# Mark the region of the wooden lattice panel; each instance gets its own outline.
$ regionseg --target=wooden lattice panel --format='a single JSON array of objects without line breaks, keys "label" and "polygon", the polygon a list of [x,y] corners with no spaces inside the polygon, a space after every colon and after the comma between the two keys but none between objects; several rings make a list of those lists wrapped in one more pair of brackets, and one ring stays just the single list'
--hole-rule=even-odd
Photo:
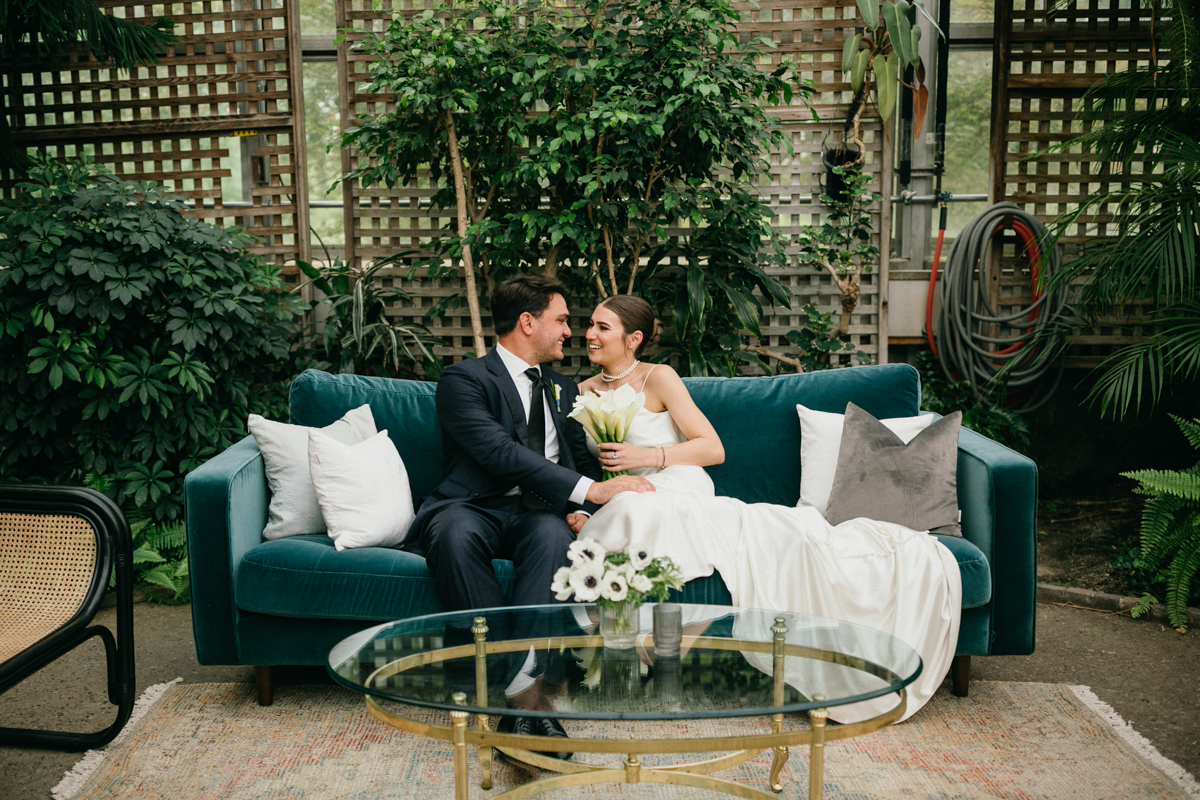
[{"label": "wooden lattice panel", "polygon": [[[792,236],[808,224],[819,224],[824,209],[815,203],[820,191],[822,142],[840,135],[840,117],[850,100],[850,87],[843,82],[839,64],[846,35],[853,35],[855,0],[767,0],[756,7],[748,3],[739,4],[746,16],[739,30],[740,37],[767,36],[779,45],[763,68],[772,70],[785,55],[793,57],[801,77],[815,83],[813,103],[821,121],[813,121],[811,111],[798,102],[791,107],[770,109],[791,140],[795,153],[771,152],[771,171],[760,189],[781,231]],[[346,259],[357,266],[407,249],[424,250],[452,220],[450,210],[431,211],[430,199],[437,190],[426,178],[413,186],[390,189],[344,184]],[[840,310],[840,294],[828,275],[793,264],[772,274],[797,294],[791,309],[765,309],[764,334],[773,350],[792,351],[781,336],[800,325],[800,307],[811,303],[826,311]],[[471,330],[465,307],[436,320],[422,320],[423,311],[443,297],[460,293],[460,285],[420,278],[409,280],[398,270],[391,277],[414,296],[411,306],[393,309],[397,317],[428,324],[447,344],[435,351],[456,360],[472,350]],[[339,47],[341,117],[348,126],[361,114],[391,111],[390,98],[365,94],[370,58],[351,49],[362,35],[351,35]],[[886,321],[879,312],[880,287],[886,279],[877,264],[873,275],[864,276],[861,299],[852,321],[851,336],[860,349],[881,361],[880,341],[886,341]],[[382,31],[395,11],[408,15],[426,8],[419,0],[338,0],[337,23],[339,29]],[[890,146],[877,117],[866,116],[867,171],[874,177],[873,190],[891,189]],[[582,336],[588,309],[579,309],[583,317],[572,322],[576,337],[568,344],[564,366],[569,372],[587,362]],[[887,205],[875,209],[878,230],[888,230]],[[343,150],[343,167],[346,172],[358,166],[357,154]],[[685,233],[684,229],[668,230],[669,236]]]},{"label": "wooden lattice panel", "polygon": [[[173,20],[178,41],[166,48],[157,64],[123,73],[102,66],[82,47],[69,50],[58,60],[37,60],[33,55],[3,67],[6,108],[21,110],[12,119],[17,146],[59,157],[89,153],[123,179],[156,181],[195,203],[194,215],[218,224],[242,226],[263,242],[252,249],[282,267],[298,258],[308,259],[307,186],[304,177],[303,107],[296,94],[301,92],[297,3],[280,0],[212,0],[167,4],[97,0],[104,12],[133,21],[150,21],[166,15]],[[241,198],[231,198],[235,170],[241,176],[243,162],[250,170]],[[250,202],[248,209],[228,206],[230,199]],[[11,178],[2,189],[11,192]]]},{"label": "wooden lattice panel", "polygon": [[[1047,224],[1088,196],[1100,195],[1138,178],[1143,166],[1137,159],[1127,164],[1097,163],[1093,156],[1076,152],[1046,154],[1045,150],[1091,130],[1091,124],[1080,119],[1079,101],[1085,91],[1104,77],[1168,57],[1160,48],[1156,54],[1148,10],[1123,0],[1079,0],[1068,7],[1054,9],[1054,0],[1006,0],[997,4],[991,156],[990,201],[1012,201]],[[1067,366],[1095,367],[1118,346],[1138,340],[1145,330],[1143,309],[1129,309],[1127,315],[1074,336]],[[1118,233],[1120,210],[1111,206],[1081,217],[1062,240],[1064,258],[1072,258],[1080,242]],[[1023,258],[1002,258],[1002,276],[995,293],[1004,314],[1029,301],[1030,278]]]}]

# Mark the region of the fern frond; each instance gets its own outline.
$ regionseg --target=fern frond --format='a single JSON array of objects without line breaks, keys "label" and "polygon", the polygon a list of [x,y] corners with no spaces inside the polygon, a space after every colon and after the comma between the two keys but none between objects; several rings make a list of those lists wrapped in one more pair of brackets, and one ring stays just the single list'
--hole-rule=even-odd
[{"label": "fern frond", "polygon": [[1173,415],[1169,415],[1176,423],[1190,444],[1195,448],[1200,450],[1200,419],[1188,420]]},{"label": "fern frond", "polygon": [[1200,529],[1196,525],[1194,520],[1170,566],[1168,574],[1167,591],[1165,604],[1168,618],[1172,626],[1176,628],[1187,629],[1187,607],[1192,579],[1200,568]]},{"label": "fern frond", "polygon": [[167,560],[155,550],[140,547],[132,552],[132,560],[134,564],[149,563],[162,563]]},{"label": "fern frond", "polygon": [[1148,613],[1153,606],[1158,603],[1158,599],[1154,596],[1148,593],[1144,593],[1131,609],[1131,617],[1136,618]]},{"label": "fern frond", "polygon": [[179,547],[186,543],[186,529],[184,525],[178,524],[173,526],[160,529],[147,536],[147,544],[159,550],[168,549]]},{"label": "fern frond", "polygon": [[1176,497],[1165,496],[1148,502],[1148,506],[1152,503],[1157,507],[1152,511],[1149,507],[1143,512],[1140,546],[1143,560],[1150,566],[1156,568],[1178,548],[1181,530],[1187,526],[1190,517],[1194,517],[1195,513],[1180,518],[1180,513],[1185,507],[1185,502]]},{"label": "fern frond", "polygon": [[143,573],[139,576],[145,582],[161,586],[168,589],[173,593],[177,593],[178,589],[171,577],[159,570],[155,569]]},{"label": "fern frond", "polygon": [[1143,487],[1160,495],[1172,495],[1191,501],[1200,501],[1200,476],[1194,469],[1177,471],[1159,470],[1143,470],[1132,472],[1120,473],[1125,477],[1138,481]]}]

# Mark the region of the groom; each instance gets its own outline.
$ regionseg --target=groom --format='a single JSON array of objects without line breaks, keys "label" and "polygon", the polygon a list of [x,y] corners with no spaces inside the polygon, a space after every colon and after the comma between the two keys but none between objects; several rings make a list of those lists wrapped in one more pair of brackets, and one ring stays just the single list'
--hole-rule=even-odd
[{"label": "groom", "polygon": [[546,276],[516,275],[495,288],[490,301],[498,345],[483,358],[466,360],[445,368],[437,384],[436,405],[443,438],[444,480],[421,505],[405,548],[424,555],[436,579],[436,591],[444,607],[451,611],[508,605],[491,566],[492,558],[512,559],[516,574],[513,605],[553,603],[550,587],[556,569],[569,564],[567,550],[574,537],[567,515],[592,512],[620,491],[653,491],[653,485],[641,477],[626,476],[602,482],[599,465],[588,451],[582,426],[567,417],[578,391],[574,383],[539,365],[563,359],[563,343],[570,335],[564,283]]},{"label": "groom", "polygon": [[[638,476],[624,476],[601,482],[600,466],[588,451],[582,426],[567,417],[578,391],[571,381],[539,365],[563,358],[562,344],[570,335],[564,283],[551,277],[516,275],[495,288],[490,301],[498,345],[486,356],[451,365],[440,375],[435,400],[443,437],[444,480],[420,507],[405,548],[423,555],[435,577],[437,595],[447,610],[493,608],[508,605],[491,565],[493,558],[512,559],[516,575],[513,604],[535,605],[555,602],[550,586],[555,572],[570,563],[566,553],[575,536],[566,517],[590,513],[621,491],[654,491],[653,484]],[[513,659],[504,667],[506,692],[512,707],[550,709],[545,697],[538,694],[538,673],[546,668],[532,655]],[[557,720],[503,717],[502,724],[519,733],[566,736]]]}]

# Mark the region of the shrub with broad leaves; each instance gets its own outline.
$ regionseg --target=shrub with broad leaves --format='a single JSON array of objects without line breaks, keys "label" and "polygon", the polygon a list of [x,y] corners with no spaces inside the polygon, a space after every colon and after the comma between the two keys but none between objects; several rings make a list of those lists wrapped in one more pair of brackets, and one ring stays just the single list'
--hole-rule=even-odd
[{"label": "shrub with broad leaves", "polygon": [[14,199],[0,204],[0,481],[82,483],[88,475],[108,476],[111,495],[155,521],[175,520],[182,514],[182,476],[245,435],[245,420],[250,411],[277,418],[286,415],[286,385],[296,370],[288,351],[296,336],[295,319],[307,307],[288,291],[276,268],[248,252],[250,237],[188,217],[182,199],[166,194],[158,184],[128,182],[101,173],[88,161],[59,163],[35,160]]}]

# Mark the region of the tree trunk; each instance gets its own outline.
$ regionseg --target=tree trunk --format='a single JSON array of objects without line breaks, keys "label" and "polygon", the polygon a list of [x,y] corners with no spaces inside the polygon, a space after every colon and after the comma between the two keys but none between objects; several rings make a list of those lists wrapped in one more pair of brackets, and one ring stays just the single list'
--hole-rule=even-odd
[{"label": "tree trunk", "polygon": [[[462,160],[458,145],[455,123],[452,110],[445,110],[443,120],[448,136],[451,163],[454,177],[456,198],[458,235],[465,240],[468,226],[468,212]],[[462,255],[465,277],[467,299],[476,356],[482,358],[486,353],[478,294],[470,248],[464,242]]]},{"label": "tree trunk", "polygon": [[857,278],[852,276],[840,287],[842,291],[841,306],[841,314],[837,331],[839,339],[848,340],[851,315],[857,305],[861,290]]}]

